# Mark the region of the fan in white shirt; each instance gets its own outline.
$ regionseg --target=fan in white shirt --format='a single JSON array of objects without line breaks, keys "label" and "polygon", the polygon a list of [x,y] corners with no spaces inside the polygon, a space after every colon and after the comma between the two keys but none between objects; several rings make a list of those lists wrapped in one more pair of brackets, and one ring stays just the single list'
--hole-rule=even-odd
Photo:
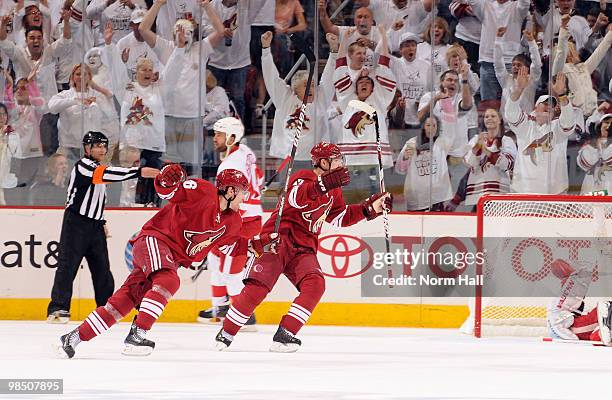
[{"label": "fan in white shirt", "polygon": [[[448,23],[442,17],[436,17],[424,33],[424,42],[418,44],[416,58],[424,60],[433,65],[434,71],[434,87],[440,83],[440,76],[444,71],[448,70],[448,65],[446,61],[446,52],[450,46],[449,43],[452,37],[449,28]],[[433,26],[433,37],[431,36],[432,24]]]},{"label": "fan in white shirt", "polygon": [[135,9],[132,13],[130,19],[130,26],[131,32],[122,38],[117,43],[117,48],[121,55],[121,58],[127,69],[129,78],[135,80],[136,64],[140,58],[148,58],[153,62],[155,70],[159,71],[163,68],[163,64],[159,60],[156,54],[144,40],[139,31],[139,26],[146,14],[146,10],[140,9]]},{"label": "fan in white shirt", "polygon": [[116,0],[112,1],[106,0],[92,0],[86,8],[87,17],[100,22],[100,29],[107,26],[107,22],[112,22],[113,36],[113,42],[116,43],[131,32],[130,25],[132,12],[137,8],[146,9],[147,7],[144,0]]},{"label": "fan in white shirt", "polygon": [[605,114],[600,117],[599,122],[595,125],[592,139],[585,143],[579,151],[577,159],[577,165],[586,172],[582,185],[581,194],[602,190],[606,190],[612,194],[612,144],[610,137],[612,122],[612,114]]}]

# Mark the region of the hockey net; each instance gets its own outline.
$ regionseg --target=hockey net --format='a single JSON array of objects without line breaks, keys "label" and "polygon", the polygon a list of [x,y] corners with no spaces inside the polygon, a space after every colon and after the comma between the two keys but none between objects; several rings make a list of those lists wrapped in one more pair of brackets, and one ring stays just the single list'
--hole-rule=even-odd
[{"label": "hockey net", "polygon": [[[547,336],[546,317],[547,306],[555,296],[555,283],[559,288],[559,282],[550,272],[550,263],[557,258],[572,259],[577,263],[583,263],[581,249],[597,247],[604,253],[602,245],[607,248],[607,255],[611,253],[610,242],[601,238],[609,238],[608,232],[612,232],[612,196],[522,195],[497,195],[483,197],[478,205],[477,244],[486,254],[486,263],[477,265],[476,273],[484,275],[483,285],[476,288],[476,296],[470,305],[471,313],[462,330],[470,334],[472,326],[475,336],[503,335],[508,336]],[[591,251],[589,257],[599,257],[590,265],[599,265],[593,268],[593,278],[597,279],[598,268],[610,262]],[[505,286],[512,287],[510,297],[498,296],[504,293]],[[549,280],[549,292],[541,290],[541,283]],[[545,293],[550,297],[541,297]]]}]

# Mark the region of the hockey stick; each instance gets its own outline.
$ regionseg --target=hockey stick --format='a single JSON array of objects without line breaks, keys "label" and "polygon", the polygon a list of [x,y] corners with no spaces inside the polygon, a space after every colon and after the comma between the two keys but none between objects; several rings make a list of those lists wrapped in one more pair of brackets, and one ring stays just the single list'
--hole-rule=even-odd
[{"label": "hockey stick", "polygon": [[286,198],[290,176],[291,176],[296,153],[299,142],[305,119],[305,115],[308,98],[310,94],[310,89],[312,82],[314,71],[314,63],[316,59],[315,55],[312,49],[303,39],[296,35],[290,35],[291,39],[298,50],[301,50],[309,62],[309,69],[306,87],[302,101],[298,122],[296,128],[291,151],[289,158],[286,177],[285,178],[284,187],[279,200],[278,214],[275,222],[274,233],[278,233]]},{"label": "hockey stick", "polygon": [[281,163],[278,167],[275,172],[270,179],[266,182],[265,183],[261,190],[264,192],[268,190],[269,186],[272,182],[284,168],[285,168],[289,161],[289,156],[287,156]]},{"label": "hockey stick", "polygon": [[207,259],[204,259],[201,264],[196,267],[197,270],[195,274],[190,277],[192,283],[196,281],[203,271],[207,270],[208,268],[208,264]]},{"label": "hockey stick", "polygon": [[581,345],[602,346],[606,347],[605,346],[601,341],[579,340],[569,340],[547,337],[543,337],[541,338],[543,342],[568,344]]},{"label": "hockey stick", "polygon": [[[379,169],[379,185],[381,193],[386,193],[385,189],[384,172],[382,160],[382,149],[378,117],[375,108],[364,102],[357,100],[351,100],[348,105],[354,108],[364,112],[374,121],[376,135],[378,163]],[[390,243],[389,226],[388,211],[383,201],[382,205],[383,215],[383,223],[385,235],[386,253],[390,254]],[[388,277],[392,279],[392,271],[390,267],[388,269]],[[390,283],[388,287],[394,287]]]}]

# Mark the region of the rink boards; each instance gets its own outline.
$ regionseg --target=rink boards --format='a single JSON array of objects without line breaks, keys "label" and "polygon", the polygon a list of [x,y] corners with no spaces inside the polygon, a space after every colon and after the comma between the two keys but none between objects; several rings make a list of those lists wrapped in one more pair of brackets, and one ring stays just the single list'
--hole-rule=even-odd
[{"label": "rink boards", "polygon": [[[364,221],[350,228],[336,228],[325,224],[321,238],[321,247],[318,257],[326,279],[326,294],[308,323],[323,325],[427,327],[459,327],[468,314],[466,298],[448,297],[362,297],[360,276],[366,266],[362,263],[363,238],[383,235],[382,220],[378,219],[370,222]],[[43,320],[45,316],[57,261],[57,248],[64,209],[0,208],[2,227],[0,234],[0,319]],[[395,241],[411,242],[421,237],[474,237],[476,230],[476,216],[466,214],[436,215],[394,214],[390,216],[390,229]],[[129,273],[126,263],[126,243],[156,211],[147,209],[110,209],[105,212],[111,237],[108,241],[110,261],[117,289]],[[181,269],[181,288],[160,319],[167,322],[194,322],[198,311],[210,305],[209,273],[204,271],[194,283],[191,278],[196,271]],[[278,285],[256,312],[259,323],[276,323],[285,312],[297,292],[286,279],[281,278]],[[84,318],[95,306],[90,275],[84,260],[74,283],[72,313],[75,320]]]}]

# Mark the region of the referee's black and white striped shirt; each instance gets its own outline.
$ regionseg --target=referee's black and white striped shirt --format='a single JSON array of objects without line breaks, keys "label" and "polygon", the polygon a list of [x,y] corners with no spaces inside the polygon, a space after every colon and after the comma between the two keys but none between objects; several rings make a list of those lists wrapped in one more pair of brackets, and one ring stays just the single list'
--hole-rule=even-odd
[{"label": "referee's black and white striped shirt", "polygon": [[78,161],[72,171],[67,192],[67,199],[66,208],[85,217],[97,220],[102,220],[106,198],[106,187],[105,183],[117,182],[139,177],[141,172],[139,167],[128,168],[111,166],[104,166],[89,158],[84,157]]}]

